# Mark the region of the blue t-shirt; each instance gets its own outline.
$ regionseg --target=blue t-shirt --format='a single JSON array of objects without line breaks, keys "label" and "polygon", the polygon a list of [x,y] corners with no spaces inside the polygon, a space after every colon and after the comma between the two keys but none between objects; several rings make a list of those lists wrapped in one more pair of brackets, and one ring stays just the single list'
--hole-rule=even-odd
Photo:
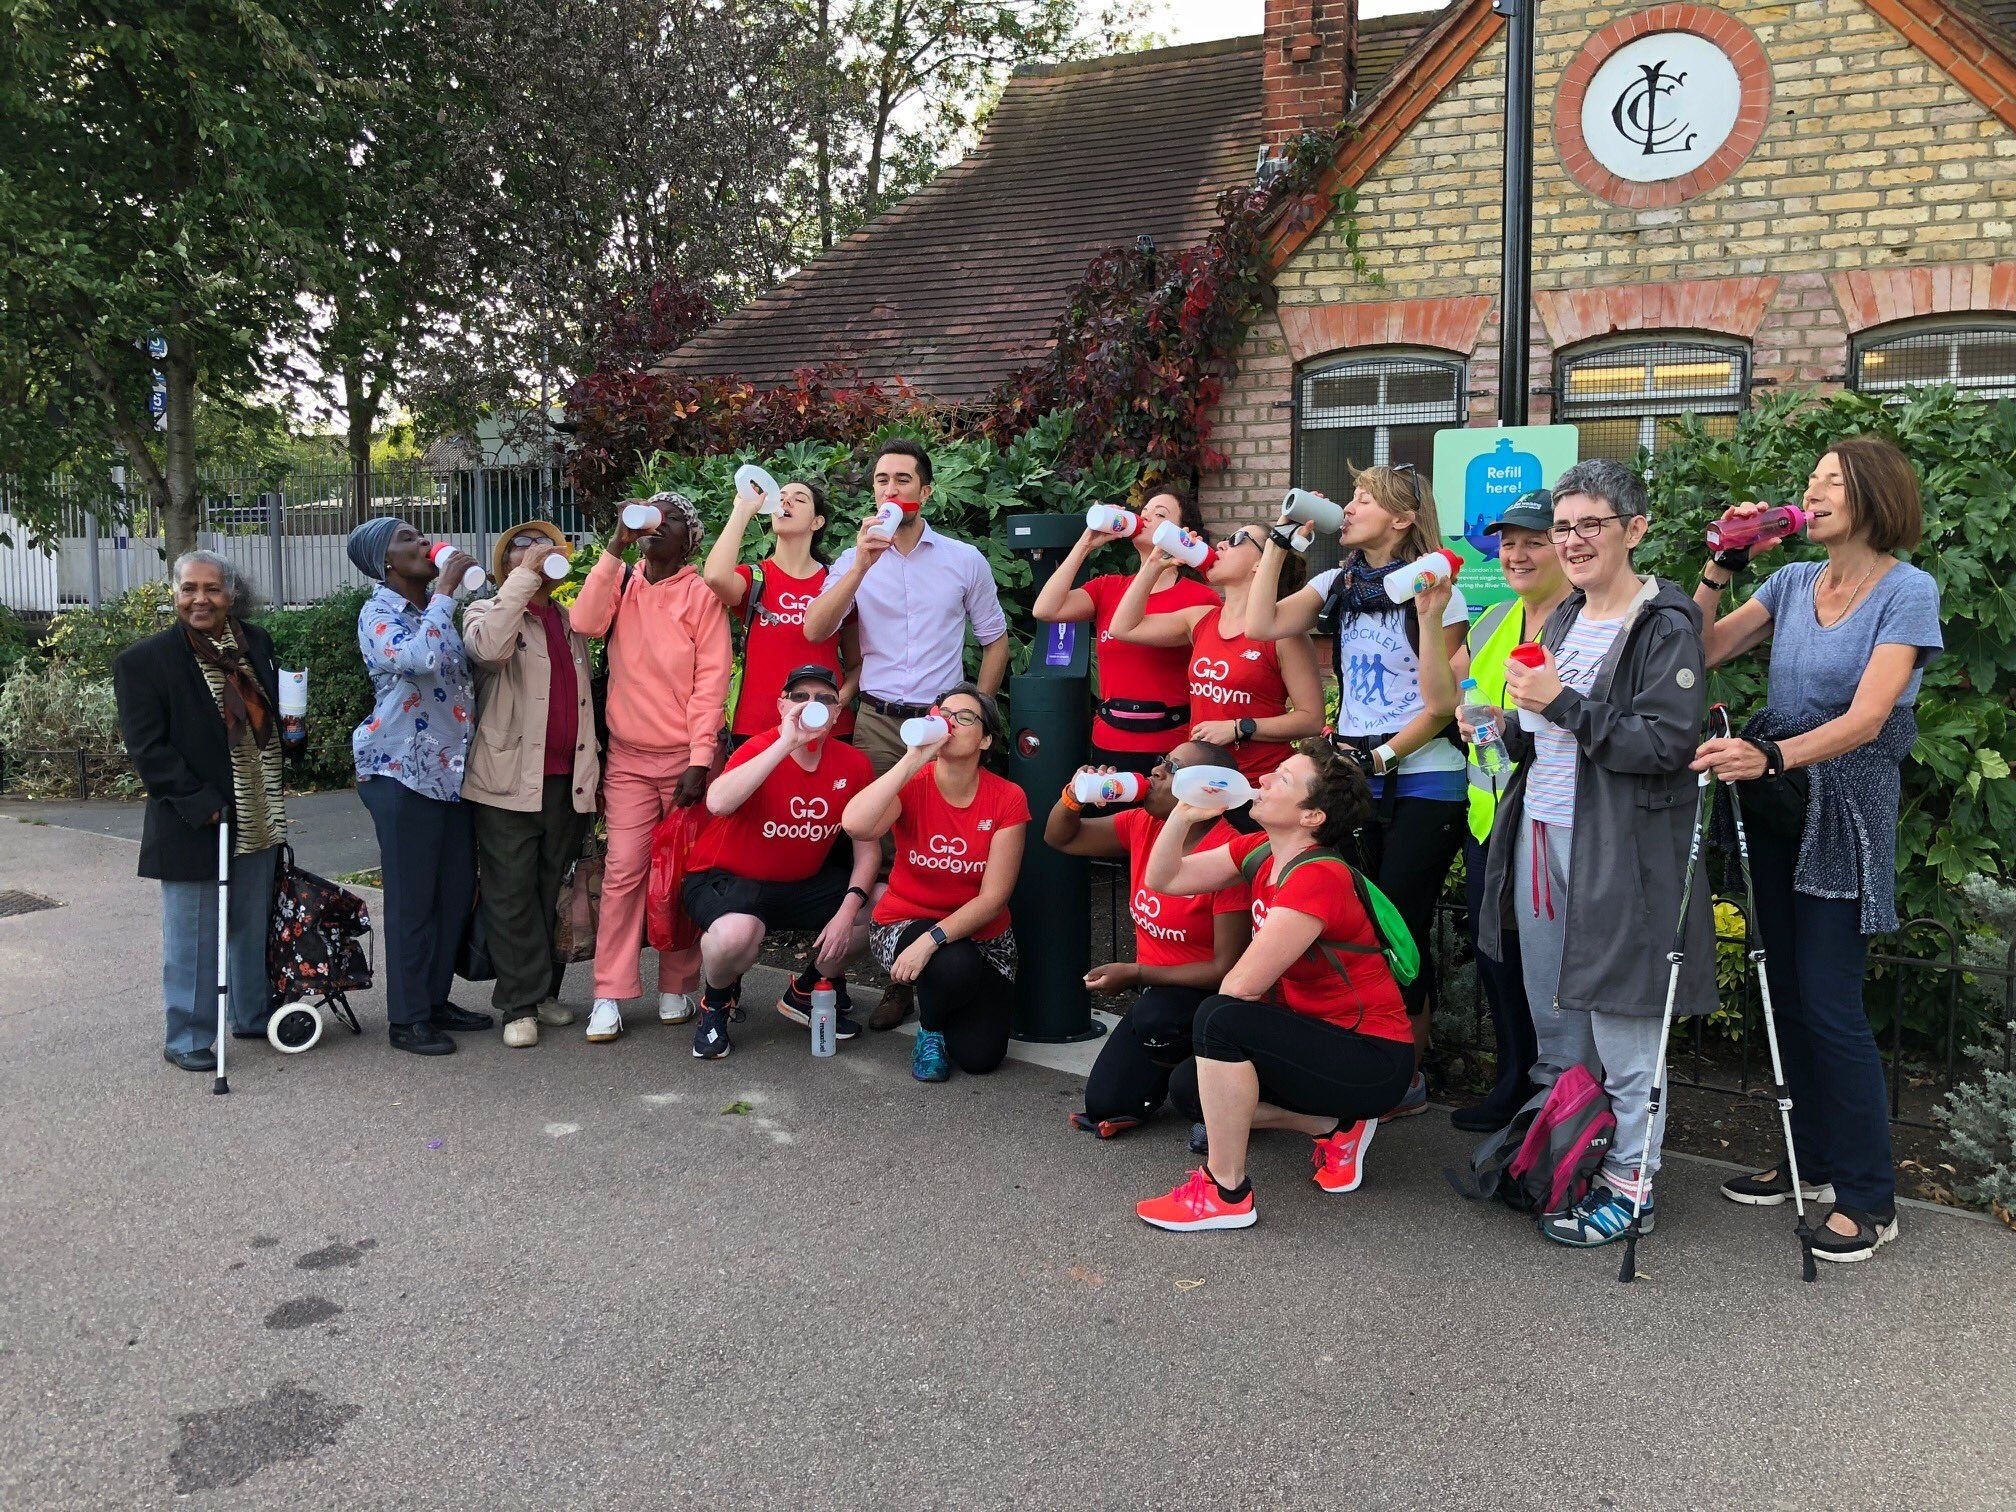
[{"label": "blue t-shirt", "polygon": [[1847,713],[1877,645],[1896,644],[1917,648],[1916,668],[1898,702],[1900,707],[1915,704],[1924,666],[1943,648],[1937,585],[1926,572],[1902,561],[1884,573],[1855,608],[1839,623],[1823,628],[1814,614],[1814,591],[1825,563],[1803,562],[1784,565],[1764,580],[1753,596],[1772,615],[1773,629],[1769,664],[1768,705],[1805,729]]}]

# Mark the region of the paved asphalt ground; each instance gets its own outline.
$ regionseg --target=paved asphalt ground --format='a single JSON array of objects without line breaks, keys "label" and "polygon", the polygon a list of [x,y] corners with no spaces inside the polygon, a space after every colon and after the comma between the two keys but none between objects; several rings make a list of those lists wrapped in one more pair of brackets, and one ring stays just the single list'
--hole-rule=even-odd
[{"label": "paved asphalt ground", "polygon": [[472,1035],[453,1059],[426,1062],[388,1049],[378,994],[362,999],[367,1031],[294,1059],[236,1045],[228,1099],[159,1060],[157,894],[134,878],[131,843],[62,827],[0,823],[0,885],[53,895],[63,907],[0,921],[0,1236],[0,1504],[9,1507],[331,1507],[841,1506],[1630,1508],[2010,1506],[2016,1487],[2016,1243],[1998,1226],[1914,1208],[1881,1260],[1800,1284],[1789,1214],[1736,1209],[1697,1162],[1669,1166],[1638,1286],[1616,1285],[1617,1253],[1557,1250],[1510,1213],[1463,1204],[1438,1175],[1465,1147],[1437,1113],[1380,1131],[1360,1193],[1326,1198],[1308,1182],[1306,1141],[1271,1136],[1255,1152],[1262,1222],[1246,1233],[1178,1237],[1145,1228],[1130,1209],[1189,1165],[1173,1124],[1103,1145],[1066,1128],[1077,1079],[1027,1064],[933,1088],[909,1080],[905,1035],[870,1036],[823,1064],[766,1004],[774,975],[751,980],[752,1012],[727,1063],[696,1063],[686,1033],[645,1022],[612,1047],[556,1030],[532,1053]]}]

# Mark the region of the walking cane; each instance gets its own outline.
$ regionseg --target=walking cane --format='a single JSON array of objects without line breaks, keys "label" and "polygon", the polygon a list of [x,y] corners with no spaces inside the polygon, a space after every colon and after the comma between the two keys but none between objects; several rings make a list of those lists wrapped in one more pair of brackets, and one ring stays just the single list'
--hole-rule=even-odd
[{"label": "walking cane", "polygon": [[1745,954],[1756,972],[1772,1069],[1774,1095],[1780,1118],[1796,1215],[1795,1234],[1801,1247],[1803,1280],[1810,1283],[1817,1280],[1817,1267],[1812,1249],[1813,1235],[1804,1202],[1790,1117],[1793,1105],[1784,1073],[1766,964],[1767,954],[1759,926],[1739,784],[1732,784],[1730,790],[1734,829],[1745,887]]},{"label": "walking cane", "polygon": [[226,1074],[228,987],[228,893],[230,855],[230,824],[228,818],[220,818],[218,829],[218,880],[216,933],[217,941],[216,980],[217,984],[216,1035],[216,1072],[212,1089],[213,1095],[226,1095],[230,1090]]},{"label": "walking cane", "polygon": [[[1704,770],[1698,777],[1696,808],[1679,915],[1671,948],[1667,954],[1670,970],[1659,1038],[1654,1080],[1650,1093],[1646,1132],[1647,1156],[1665,1093],[1667,1068],[1666,1050],[1685,956],[1686,926],[1696,877],[1699,867],[1714,775]],[[1642,1214],[1646,1181],[1646,1160],[1641,1156],[1634,1190],[1631,1219],[1625,1233],[1625,1249],[1618,1280],[1626,1285],[1636,1280],[1636,1247],[1642,1232]],[[1727,726],[1726,710],[1723,714],[1725,731]]]}]

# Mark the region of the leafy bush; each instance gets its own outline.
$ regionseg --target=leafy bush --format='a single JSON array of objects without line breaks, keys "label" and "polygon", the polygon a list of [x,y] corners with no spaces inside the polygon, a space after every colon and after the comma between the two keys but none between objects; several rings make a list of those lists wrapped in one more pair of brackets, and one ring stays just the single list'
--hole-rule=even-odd
[{"label": "leafy bush", "polygon": [[137,797],[141,787],[129,764],[120,735],[115,698],[110,679],[63,665],[45,665],[29,660],[17,664],[0,687],[0,745],[6,748],[7,790],[15,796],[65,798],[76,796],[79,776],[78,757],[82,753],[86,790],[94,796]]},{"label": "leafy bush", "polygon": [[[2012,1072],[2004,1047],[1988,1043],[1974,1048],[1969,1055],[1980,1074],[1979,1079],[1959,1086],[1947,1096],[1935,1115],[1948,1131],[1944,1147],[1962,1170],[1956,1193],[1964,1200],[1989,1207],[2006,1221],[2016,1225],[2016,1072]],[[2016,1022],[2004,1026],[2005,1034],[2016,1035]]]},{"label": "leafy bush", "polygon": [[349,587],[307,608],[270,610],[255,619],[273,637],[277,665],[307,671],[310,702],[307,748],[302,757],[289,767],[290,785],[343,787],[355,778],[350,738],[355,727],[370,715],[373,696],[357,645],[357,618],[368,592],[362,587]]},{"label": "leafy bush", "polygon": [[43,643],[43,652],[52,663],[62,665],[79,678],[110,678],[113,660],[130,645],[172,624],[172,589],[166,581],[142,584],[94,609],[78,607],[58,616]]},{"label": "leafy bush", "polygon": [[4,681],[17,664],[30,657],[36,647],[36,637],[24,620],[10,609],[0,606],[0,681]]}]

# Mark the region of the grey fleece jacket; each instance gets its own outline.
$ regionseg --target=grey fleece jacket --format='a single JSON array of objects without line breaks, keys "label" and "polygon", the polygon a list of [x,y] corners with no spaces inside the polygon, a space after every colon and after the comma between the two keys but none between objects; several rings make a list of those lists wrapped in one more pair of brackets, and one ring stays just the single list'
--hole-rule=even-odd
[{"label": "grey fleece jacket", "polygon": [[[1568,911],[1558,1001],[1562,1008],[1656,1017],[1664,1006],[1700,784],[1688,768],[1701,738],[1706,704],[1705,662],[1697,606],[1672,583],[1647,576],[1586,697],[1566,688],[1543,713],[1575,737],[1578,749],[1569,895],[1553,904]],[[1517,930],[1522,911],[1533,906],[1530,886],[1512,872],[1534,742],[1509,720],[1505,742],[1518,767],[1497,810],[1488,846],[1479,948],[1501,960],[1503,933]],[[1709,1013],[1716,1003],[1711,905],[1704,864],[1688,903],[1676,1017]],[[1551,615],[1540,633],[1541,643],[1556,653],[1586,602],[1576,591]]]}]

